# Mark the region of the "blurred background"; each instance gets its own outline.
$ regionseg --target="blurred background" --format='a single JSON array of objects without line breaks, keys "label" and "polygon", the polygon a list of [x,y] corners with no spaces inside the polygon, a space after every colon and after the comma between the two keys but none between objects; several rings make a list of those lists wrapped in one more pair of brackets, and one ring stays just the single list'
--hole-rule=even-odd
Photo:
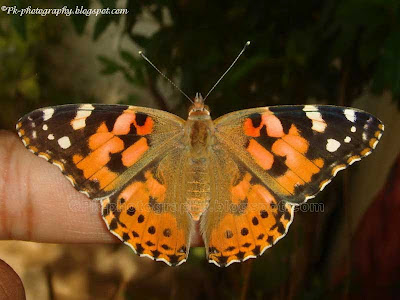
[{"label": "blurred background", "polygon": [[400,116],[399,108],[400,84],[400,2],[396,0],[213,1],[163,0],[135,1],[88,0],[82,1],[1,1],[2,6],[24,8],[29,5],[33,8],[119,8],[128,10],[112,15],[19,15],[0,10],[0,129],[14,130],[17,118],[38,107],[70,103],[125,103],[162,109],[186,118],[189,102],[136,54],[140,49],[191,98],[198,92],[205,94],[228,67],[247,40],[253,42],[238,62],[207,100],[214,118],[231,111],[252,107],[288,104],[330,104],[356,107],[372,113],[385,123],[385,132],[381,142],[373,154],[339,175],[313,202],[323,211],[298,211],[287,236],[258,259],[221,269],[206,262],[204,248],[192,248],[187,264],[174,268],[135,255],[128,247],[122,245],[54,245],[2,240],[0,244],[0,257],[13,267],[23,281],[28,299],[236,299],[372,299],[377,298],[396,299],[400,292]]}]

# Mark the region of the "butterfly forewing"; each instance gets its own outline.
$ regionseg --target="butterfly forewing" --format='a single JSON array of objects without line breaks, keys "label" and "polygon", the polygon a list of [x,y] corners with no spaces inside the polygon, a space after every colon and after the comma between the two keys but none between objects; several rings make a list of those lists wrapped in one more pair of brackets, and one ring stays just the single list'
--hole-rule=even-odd
[{"label": "butterfly forewing", "polygon": [[29,150],[59,167],[75,188],[92,198],[102,198],[116,191],[153,159],[167,150],[172,141],[178,140],[183,134],[183,127],[184,121],[174,115],[158,110],[122,105],[81,104],[83,105],[68,105],[38,109],[20,119],[17,125],[17,131],[23,142]]},{"label": "butterfly forewing", "polygon": [[249,109],[225,115],[216,120],[216,137],[230,152],[247,165],[258,178],[273,192],[287,202],[299,204],[313,197],[329,183],[332,177],[351,164],[370,154],[376,146],[383,132],[383,124],[372,115],[357,109],[329,106],[305,105],[307,106],[283,106]]}]

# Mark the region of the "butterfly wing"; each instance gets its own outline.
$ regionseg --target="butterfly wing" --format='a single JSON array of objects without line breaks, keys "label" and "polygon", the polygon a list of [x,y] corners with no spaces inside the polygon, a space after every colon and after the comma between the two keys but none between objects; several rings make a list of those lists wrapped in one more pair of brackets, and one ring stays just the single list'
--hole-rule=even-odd
[{"label": "butterfly wing", "polygon": [[[182,211],[174,210],[168,211],[155,209],[153,204],[162,201],[166,203],[172,202],[168,189],[174,188],[174,182],[167,179],[172,177],[171,160],[181,153],[184,121],[178,117],[169,113],[153,109],[123,105],[101,105],[83,104],[81,105],[67,105],[38,109],[20,119],[16,126],[18,134],[27,148],[32,152],[60,168],[63,173],[76,189],[91,198],[101,200],[103,209],[103,217],[111,231],[122,240],[131,246],[137,253],[175,264],[184,261],[191,228],[188,224],[187,214]],[[156,226],[162,226],[169,225],[166,231],[161,230]],[[148,227],[145,231],[143,225]]]},{"label": "butterfly wing", "polygon": [[181,183],[184,181],[183,173],[176,170],[182,170],[185,160],[181,150],[178,145],[171,149],[163,156],[155,160],[144,168],[141,172],[133,177],[120,191],[102,200],[102,215],[110,231],[128,245],[140,256],[146,256],[171,265],[178,265],[186,261],[190,246],[190,235],[193,230],[193,222],[185,207],[186,194]]},{"label": "butterfly wing", "polygon": [[26,147],[32,152],[59,167],[76,189],[93,199],[102,198],[110,194],[120,187],[155,157],[156,153],[162,154],[166,146],[171,140],[179,138],[183,133],[183,120],[171,114],[153,109],[122,105],[101,105],[85,104],[81,105],[67,105],[38,109],[21,118],[17,124],[17,131]]},{"label": "butterfly wing", "polygon": [[209,261],[219,266],[227,266],[235,262],[243,261],[261,254],[285,235],[293,217],[293,205],[285,202],[275,194],[243,163],[233,155],[230,150],[226,150],[222,147],[216,146],[211,157],[214,168],[211,179],[212,183],[210,187],[211,199],[208,207],[201,220],[201,229]]},{"label": "butterfly wing", "polygon": [[[353,163],[370,154],[376,146],[383,132],[383,124],[374,116],[357,109],[329,106],[307,106],[283,106],[251,109],[230,113],[215,120],[215,135],[217,142],[213,149],[215,163],[226,175],[216,174],[214,180],[225,187],[214,191],[209,211],[205,214],[202,227],[210,261],[220,265],[225,265],[259,255],[285,235],[293,217],[293,206],[303,203],[312,198],[327,185],[337,173]],[[212,209],[222,201],[229,202],[220,209]],[[221,160],[230,163],[220,163]]]}]

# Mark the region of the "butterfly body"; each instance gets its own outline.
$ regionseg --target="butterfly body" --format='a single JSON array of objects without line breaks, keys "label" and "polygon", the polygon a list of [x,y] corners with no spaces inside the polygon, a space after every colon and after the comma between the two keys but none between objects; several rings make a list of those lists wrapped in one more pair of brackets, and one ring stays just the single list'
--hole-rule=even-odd
[{"label": "butterfly body", "polygon": [[183,170],[185,174],[184,183],[186,190],[186,198],[187,208],[194,221],[198,221],[203,213],[206,209],[209,203],[211,195],[210,190],[210,177],[211,169],[210,158],[214,141],[213,137],[214,133],[214,125],[211,119],[209,110],[204,106],[204,102],[202,96],[197,94],[193,105],[190,109],[188,119],[185,125],[185,141],[187,151],[186,155],[187,159]]},{"label": "butterfly body", "polygon": [[374,116],[356,109],[332,106],[319,106],[315,105],[266,107],[243,110],[227,114],[213,121],[201,95],[197,95],[186,121],[170,113],[148,108],[123,105],[66,105],[39,109],[21,118],[17,124],[17,131],[25,146],[32,152],[57,166],[77,190],[91,198],[101,202],[102,216],[109,230],[138,254],[172,265],[179,265],[186,260],[190,246],[190,238],[198,221],[209,261],[219,266],[225,266],[258,256],[285,236],[294,216],[294,207],[312,198],[329,183],[338,172],[371,153],[376,146],[383,132],[383,124]]}]

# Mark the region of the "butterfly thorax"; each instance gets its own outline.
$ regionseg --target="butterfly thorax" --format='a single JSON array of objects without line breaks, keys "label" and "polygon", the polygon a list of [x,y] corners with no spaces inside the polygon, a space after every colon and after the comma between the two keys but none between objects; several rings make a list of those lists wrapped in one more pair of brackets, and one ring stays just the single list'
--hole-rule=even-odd
[{"label": "butterfly thorax", "polygon": [[204,101],[201,95],[197,93],[194,103],[190,109],[188,119],[185,126],[185,133],[188,149],[189,147],[190,154],[193,159],[203,159],[208,157],[210,148],[213,143],[214,125],[211,119],[210,114],[208,107],[204,105]]},{"label": "butterfly thorax", "polygon": [[194,220],[198,220],[200,216],[206,209],[210,200],[210,161],[209,157],[211,148],[214,142],[214,125],[211,119],[209,109],[204,105],[204,101],[200,94],[197,94],[193,105],[190,109],[188,119],[185,126],[185,137],[188,157],[184,172],[186,180],[186,197],[188,210]]}]

